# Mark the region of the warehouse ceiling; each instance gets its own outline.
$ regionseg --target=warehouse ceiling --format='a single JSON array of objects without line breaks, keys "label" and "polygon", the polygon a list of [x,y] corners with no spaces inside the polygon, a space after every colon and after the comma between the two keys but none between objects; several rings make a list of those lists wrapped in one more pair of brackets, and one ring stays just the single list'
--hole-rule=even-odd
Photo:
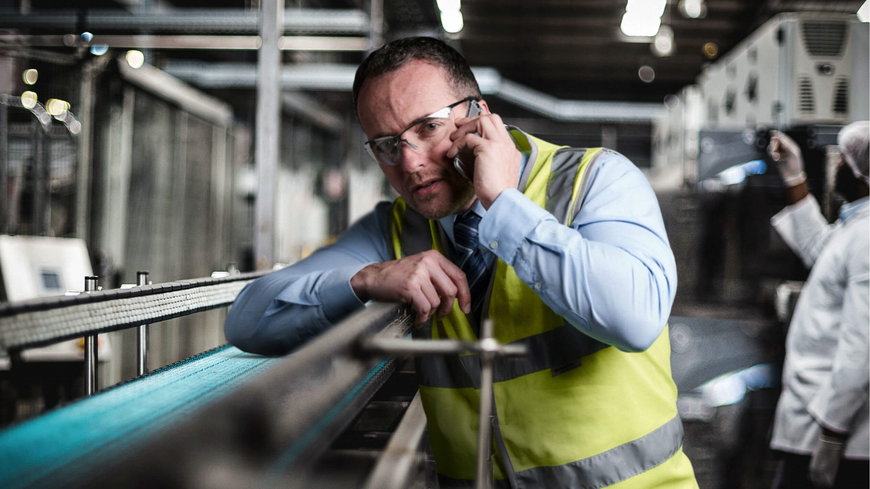
[{"label": "warehouse ceiling", "polygon": [[[705,0],[705,14],[698,18],[689,18],[681,12],[681,0],[669,0],[661,23],[673,30],[674,52],[668,56],[655,56],[649,42],[626,42],[619,32],[619,24],[625,9],[625,0],[461,0],[464,27],[459,34],[448,36],[441,30],[436,0],[384,0],[384,39],[417,34],[442,35],[467,56],[473,66],[494,68],[504,78],[545,94],[564,99],[660,103],[665,97],[694,82],[704,65],[720,57],[765,21],[778,13],[794,11],[856,12],[864,0],[820,1],[792,0]],[[74,9],[81,26],[88,26],[88,12],[109,9],[131,12],[148,11],[170,13],[175,9],[247,10],[250,14],[259,7],[257,0],[105,0],[97,1],[19,0],[14,14],[43,15],[62,9]],[[158,49],[151,52],[156,63],[180,59],[194,59],[215,62],[256,62],[256,53],[252,51],[219,49],[211,50]],[[290,51],[284,54],[285,65],[323,62],[357,64],[363,55],[362,51],[345,50],[337,53]],[[371,2],[359,0],[284,0],[287,9],[335,9],[360,12],[368,16]],[[0,28],[21,34],[68,34],[70,29],[15,25],[14,16],[0,16]],[[642,66],[652,68],[653,78],[642,81],[638,73]],[[116,31],[132,34],[130,26]]]}]

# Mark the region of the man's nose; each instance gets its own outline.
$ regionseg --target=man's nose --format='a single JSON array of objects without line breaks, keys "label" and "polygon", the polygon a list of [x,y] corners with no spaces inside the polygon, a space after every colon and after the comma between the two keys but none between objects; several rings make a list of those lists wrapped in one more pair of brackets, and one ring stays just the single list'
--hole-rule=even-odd
[{"label": "man's nose", "polygon": [[425,154],[417,147],[408,142],[404,142],[400,144],[399,152],[400,159],[398,163],[403,170],[413,170],[417,169],[425,163]]}]

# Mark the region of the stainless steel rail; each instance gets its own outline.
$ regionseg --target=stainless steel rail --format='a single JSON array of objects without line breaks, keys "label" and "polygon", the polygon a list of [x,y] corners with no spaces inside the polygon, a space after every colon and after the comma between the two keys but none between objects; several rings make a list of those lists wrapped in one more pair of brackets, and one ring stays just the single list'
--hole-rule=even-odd
[{"label": "stainless steel rail", "polygon": [[9,351],[41,346],[65,340],[162,321],[231,304],[244,286],[266,272],[256,272],[215,279],[209,278],[187,280],[129,288],[97,291],[75,296],[51,297],[11,303],[0,304],[0,350]]},{"label": "stainless steel rail", "polygon": [[310,479],[310,469],[331,443],[354,419],[356,415],[393,371],[393,362],[361,351],[358,343],[360,338],[374,334],[390,337],[403,337],[409,329],[411,316],[404,307],[394,304],[371,304],[317,337],[301,349],[283,358],[274,366],[189,416],[186,420],[156,434],[145,443],[118,451],[119,455],[113,460],[94,461],[95,466],[116,467],[120,470],[90,472],[75,481],[73,487],[104,488],[160,487],[166,489],[196,487],[226,488],[323,487]]}]

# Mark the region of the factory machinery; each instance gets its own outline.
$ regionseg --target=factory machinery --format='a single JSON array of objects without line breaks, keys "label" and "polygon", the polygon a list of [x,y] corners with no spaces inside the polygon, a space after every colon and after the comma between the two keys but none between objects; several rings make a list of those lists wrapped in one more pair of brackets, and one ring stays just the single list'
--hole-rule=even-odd
[{"label": "factory machinery", "polygon": [[[86,278],[86,293],[0,305],[0,346],[14,358],[24,349],[80,337],[87,338],[84,364],[86,389],[91,395],[57,410],[0,432],[0,488],[84,487],[133,488],[346,487],[391,488],[430,487],[435,475],[424,444],[425,420],[408,358],[418,355],[475,353],[481,356],[482,399],[491,399],[493,361],[499,355],[524,353],[517,345],[498,345],[485,331],[480,342],[410,340],[407,336],[412,316],[400,305],[371,304],[294,353],[282,358],[262,357],[225,345],[96,394],[96,334],[127,328],[146,329],[148,324],[230,304],[244,285],[262,274],[257,273],[144,286],[96,292],[94,276]],[[481,430],[480,485],[487,488],[489,433]],[[488,420],[491,404],[481,405],[481,416]],[[139,355],[147,355],[144,340]]]},{"label": "factory machinery", "polygon": [[[503,355],[522,355],[525,351],[516,344],[500,345],[491,338],[491,324],[486,321],[479,341],[413,340],[408,337],[412,316],[405,306],[374,302],[285,357],[264,357],[223,346],[82,398],[40,416],[0,431],[0,488],[174,488],[197,489],[294,487],[343,488],[434,488],[439,484],[426,443],[425,420],[410,359],[419,355],[472,354],[480,356],[481,419],[488,419],[495,407],[490,403],[493,365]],[[776,360],[764,346],[767,324],[722,319],[671,317],[672,369],[680,394],[678,405],[686,428],[685,448],[695,465],[699,480],[718,480],[735,466],[734,455],[745,452],[729,430],[752,410],[752,390],[775,396]],[[93,338],[100,333],[130,328],[146,330],[150,324],[231,304],[244,285],[263,274],[252,273],[151,285],[112,290],[94,290],[79,294],[0,304],[0,347],[14,360],[23,350],[73,338]],[[489,422],[483,422],[479,440],[477,488],[491,487]],[[89,340],[83,367],[88,391],[96,390],[97,350]],[[759,453],[735,462],[747,473],[758,470]],[[719,344],[734,346],[723,352]]]}]

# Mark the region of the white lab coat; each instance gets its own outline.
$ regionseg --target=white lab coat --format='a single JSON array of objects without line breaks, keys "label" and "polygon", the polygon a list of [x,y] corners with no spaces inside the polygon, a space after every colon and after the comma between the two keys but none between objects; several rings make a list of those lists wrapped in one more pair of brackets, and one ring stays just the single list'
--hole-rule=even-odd
[{"label": "white lab coat", "polygon": [[786,208],[771,219],[772,224],[786,242],[812,269],[800,296],[787,334],[785,363],[782,380],[783,387],[776,411],[771,447],[793,453],[810,455],[818,442],[820,423],[832,429],[851,433],[843,455],[851,459],[867,459],[870,454],[870,431],[868,427],[868,380],[870,376],[870,353],[867,346],[870,330],[870,292],[868,281],[870,274],[870,217],[867,198],[848,204],[841,212],[841,218],[830,226],[822,216],[816,199],[810,196]]}]

